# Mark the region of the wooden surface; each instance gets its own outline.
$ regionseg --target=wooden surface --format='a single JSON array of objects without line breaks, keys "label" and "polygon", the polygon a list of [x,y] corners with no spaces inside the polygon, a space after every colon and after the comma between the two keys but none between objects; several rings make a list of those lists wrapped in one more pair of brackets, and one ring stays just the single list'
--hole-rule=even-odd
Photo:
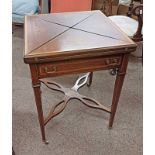
[{"label": "wooden surface", "polygon": [[[136,48],[136,44],[130,39],[115,25],[103,14],[99,11],[86,11],[88,12],[65,13],[53,14],[45,15],[27,16],[25,19],[25,48],[24,61],[29,64],[31,73],[32,84],[38,113],[38,118],[40,125],[41,133],[43,142],[48,143],[46,139],[45,132],[45,126],[48,121],[55,116],[64,109],[68,101],[68,99],[56,113],[50,112],[46,118],[43,112],[41,94],[40,88],[42,79],[49,77],[58,76],[76,73],[80,73],[91,72],[89,78],[88,85],[90,86],[92,82],[92,72],[99,70],[115,69],[117,71],[115,84],[112,102],[112,104],[108,109],[103,106],[95,101],[96,104],[100,105],[99,109],[103,109],[109,113],[110,113],[109,126],[111,128],[113,124],[114,118],[116,112],[119,99],[125,76],[130,52],[134,52]],[[77,98],[80,99],[81,95],[73,93],[73,91],[69,91],[72,94]],[[64,93],[68,95],[68,88],[66,93],[66,89],[64,89]],[[90,105],[84,102],[84,104],[90,106]],[[91,105],[92,108],[97,106]],[[59,101],[58,105],[62,103]]]},{"label": "wooden surface", "polygon": [[[135,48],[136,45],[115,25],[102,13],[99,11],[85,11],[87,12],[64,13],[59,13],[43,15],[30,16],[26,16],[25,21],[25,55],[24,53],[25,62],[29,63],[30,61],[35,63],[36,58],[42,58],[46,57],[50,58],[57,57],[61,58],[61,56],[64,58],[70,56],[75,57],[73,56],[89,53],[91,55],[98,53],[102,52],[107,54],[107,48],[109,51],[109,55],[112,49],[116,49]],[[32,59],[35,57],[35,60]]]}]

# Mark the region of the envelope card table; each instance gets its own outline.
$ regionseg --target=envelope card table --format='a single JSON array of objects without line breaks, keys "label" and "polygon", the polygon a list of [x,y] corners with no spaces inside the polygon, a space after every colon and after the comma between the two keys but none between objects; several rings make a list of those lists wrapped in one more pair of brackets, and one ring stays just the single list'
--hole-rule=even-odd
[{"label": "envelope card table", "polygon": [[[43,141],[47,143],[45,135],[45,125],[54,117],[63,111],[69,101],[73,99],[77,99],[87,106],[93,108],[105,111],[110,114],[109,127],[112,127],[124,79],[126,72],[128,62],[129,54],[136,50],[136,44],[131,40],[108,18],[101,12],[97,10],[97,11],[70,12],[66,13],[41,14],[25,17],[25,26],[24,30],[25,34],[24,62],[30,66],[31,76],[38,116]],[[108,70],[112,69],[116,71],[116,78],[111,106],[109,107],[105,106],[92,98],[78,93],[78,90],[83,86],[87,84],[90,86],[92,81],[92,75],[94,71],[104,70]],[[41,89],[40,91],[41,84],[45,84],[49,88],[53,90],[58,91],[64,94],[64,98],[57,104],[53,106],[46,118],[43,113],[41,95]],[[61,76],[69,74],[74,74],[77,73],[86,73],[80,77],[72,88],[66,88],[53,81],[49,80],[49,77]]]}]

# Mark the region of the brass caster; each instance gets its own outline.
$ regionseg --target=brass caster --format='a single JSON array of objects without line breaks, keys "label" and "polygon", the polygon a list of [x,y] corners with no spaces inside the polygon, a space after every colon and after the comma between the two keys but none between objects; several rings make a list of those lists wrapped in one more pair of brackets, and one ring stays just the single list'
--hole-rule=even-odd
[{"label": "brass caster", "polygon": [[114,76],[117,75],[118,71],[118,68],[110,70],[109,74],[110,72],[110,75]]},{"label": "brass caster", "polygon": [[47,145],[49,144],[49,142],[45,140],[42,142]]},{"label": "brass caster", "polygon": [[87,83],[87,86],[90,87],[92,85],[89,83]]},{"label": "brass caster", "polygon": [[108,129],[111,130],[113,128],[109,126],[108,125]]}]

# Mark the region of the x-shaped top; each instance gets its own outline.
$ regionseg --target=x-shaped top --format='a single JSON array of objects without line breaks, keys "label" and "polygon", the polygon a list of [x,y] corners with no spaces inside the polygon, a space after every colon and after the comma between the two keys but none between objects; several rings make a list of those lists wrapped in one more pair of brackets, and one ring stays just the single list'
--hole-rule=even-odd
[{"label": "x-shaped top", "polygon": [[47,14],[43,15],[26,16],[25,19],[25,59],[35,57],[43,57],[47,56],[52,57],[72,55],[77,54],[81,54],[86,52],[103,51],[108,49],[127,48],[135,48],[136,45],[115,25],[100,11],[86,11],[82,12],[62,13]]}]

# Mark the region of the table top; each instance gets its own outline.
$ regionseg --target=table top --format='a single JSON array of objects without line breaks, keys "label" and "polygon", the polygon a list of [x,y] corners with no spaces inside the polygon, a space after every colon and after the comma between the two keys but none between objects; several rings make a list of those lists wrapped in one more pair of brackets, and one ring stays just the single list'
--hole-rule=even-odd
[{"label": "table top", "polygon": [[123,52],[130,52],[135,50],[136,44],[125,34],[107,17],[100,11],[92,11],[61,13],[45,14],[29,16],[25,16],[24,34],[25,32],[25,40],[24,59],[27,63],[30,59],[32,62],[34,58],[49,58],[53,59],[70,58],[78,56],[85,54],[89,54],[90,55],[102,53],[103,54],[110,54],[111,52],[115,53],[120,52],[119,48]]}]

